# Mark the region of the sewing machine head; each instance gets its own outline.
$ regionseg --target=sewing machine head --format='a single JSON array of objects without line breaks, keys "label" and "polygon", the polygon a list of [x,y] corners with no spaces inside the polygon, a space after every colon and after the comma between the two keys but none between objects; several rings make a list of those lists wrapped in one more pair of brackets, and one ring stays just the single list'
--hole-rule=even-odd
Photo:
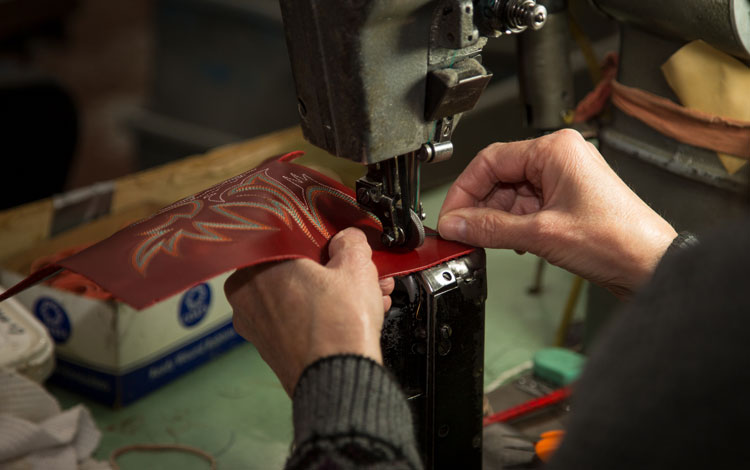
[{"label": "sewing machine head", "polygon": [[446,161],[453,153],[451,137],[462,113],[473,108],[492,76],[482,65],[480,54],[487,38],[541,28],[546,19],[546,9],[531,0],[281,0],[281,7],[297,93],[299,113],[305,137],[312,143],[335,155],[368,165],[368,172],[357,184],[357,201],[377,216],[383,224],[383,241],[386,246],[415,248],[424,241],[423,214],[419,192],[421,163]]}]

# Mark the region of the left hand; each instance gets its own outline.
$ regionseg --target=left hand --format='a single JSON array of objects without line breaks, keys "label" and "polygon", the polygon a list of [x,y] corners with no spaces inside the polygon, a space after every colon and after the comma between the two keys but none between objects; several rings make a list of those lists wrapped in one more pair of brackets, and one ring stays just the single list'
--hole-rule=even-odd
[{"label": "left hand", "polygon": [[372,252],[362,231],[350,228],[340,232],[331,239],[329,246],[330,261],[324,266],[309,259],[299,259],[267,264],[238,270],[225,282],[225,292],[234,312],[233,321],[236,331],[253,344],[278,377],[287,393],[291,395],[304,368],[319,358],[339,354],[354,354],[366,356],[382,364],[380,337],[385,312],[390,308],[391,300],[389,296],[395,286],[392,277],[378,282],[377,270],[371,259]]}]

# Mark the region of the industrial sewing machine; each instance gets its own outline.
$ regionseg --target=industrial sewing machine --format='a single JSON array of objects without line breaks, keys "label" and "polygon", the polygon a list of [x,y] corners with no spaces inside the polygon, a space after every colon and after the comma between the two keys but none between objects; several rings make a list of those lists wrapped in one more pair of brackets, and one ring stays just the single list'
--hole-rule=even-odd
[{"label": "industrial sewing machine", "polygon": [[[451,137],[463,113],[473,108],[493,75],[483,67],[480,54],[489,37],[540,29],[547,21],[547,10],[533,0],[281,0],[282,15],[297,93],[299,114],[306,139],[332,154],[368,165],[367,174],[356,182],[357,202],[377,216],[383,225],[382,244],[393,249],[412,249],[421,246],[426,235],[422,222],[425,217],[420,200],[420,168],[423,163],[440,162],[453,156]],[[411,401],[425,468],[482,468],[482,398],[486,280],[484,251],[478,250],[471,254],[399,279],[393,296],[394,304],[385,321],[382,341],[385,362]]]},{"label": "industrial sewing machine", "polygon": [[489,37],[541,28],[547,17],[545,8],[530,0],[499,0],[481,1],[463,0],[299,1],[281,0],[282,13],[297,92],[299,113],[305,138],[334,155],[368,165],[368,174],[357,183],[357,201],[376,215],[384,225],[383,241],[386,246],[417,247],[424,241],[423,216],[420,201],[420,165],[424,162],[438,162],[450,158],[453,152],[451,137],[462,113],[473,108],[492,75],[482,66],[480,54]]}]

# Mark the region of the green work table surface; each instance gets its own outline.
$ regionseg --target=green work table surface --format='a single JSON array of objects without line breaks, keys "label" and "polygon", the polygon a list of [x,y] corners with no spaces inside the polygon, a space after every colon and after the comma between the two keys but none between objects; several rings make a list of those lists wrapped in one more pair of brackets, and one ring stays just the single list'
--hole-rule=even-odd
[{"label": "green work table surface", "polygon": [[[184,444],[197,447],[211,454],[217,459],[220,469],[277,469],[283,467],[292,437],[291,402],[271,371],[251,345],[243,344],[123,409],[114,410],[52,385],[50,389],[65,409],[80,402],[89,407],[103,435],[96,457],[105,461],[112,451],[122,446],[143,443]],[[530,295],[527,290],[533,283],[538,260],[534,255],[520,255],[508,250],[487,250],[488,299],[486,305],[485,386],[495,386],[504,372],[530,359],[537,349],[552,345],[573,278],[571,274],[552,266],[545,267],[542,293]],[[117,460],[123,470],[138,469],[178,468],[184,470],[208,468],[207,463],[191,454],[168,453],[133,453],[124,455]],[[426,225],[434,228],[447,185],[423,193],[423,203],[428,216]]]}]

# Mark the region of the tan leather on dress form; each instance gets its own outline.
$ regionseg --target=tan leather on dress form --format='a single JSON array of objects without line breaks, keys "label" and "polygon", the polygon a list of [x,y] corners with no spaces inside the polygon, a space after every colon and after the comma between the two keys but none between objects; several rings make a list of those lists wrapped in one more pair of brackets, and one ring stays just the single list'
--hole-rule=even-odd
[{"label": "tan leather on dress form", "polygon": [[[699,39],[690,43],[679,50],[662,66],[662,71],[667,81],[684,106],[688,108],[746,122],[750,121],[750,68],[735,58],[718,50]],[[737,158],[736,154],[719,152],[719,157],[729,173],[734,174],[747,163],[746,159]]]}]

